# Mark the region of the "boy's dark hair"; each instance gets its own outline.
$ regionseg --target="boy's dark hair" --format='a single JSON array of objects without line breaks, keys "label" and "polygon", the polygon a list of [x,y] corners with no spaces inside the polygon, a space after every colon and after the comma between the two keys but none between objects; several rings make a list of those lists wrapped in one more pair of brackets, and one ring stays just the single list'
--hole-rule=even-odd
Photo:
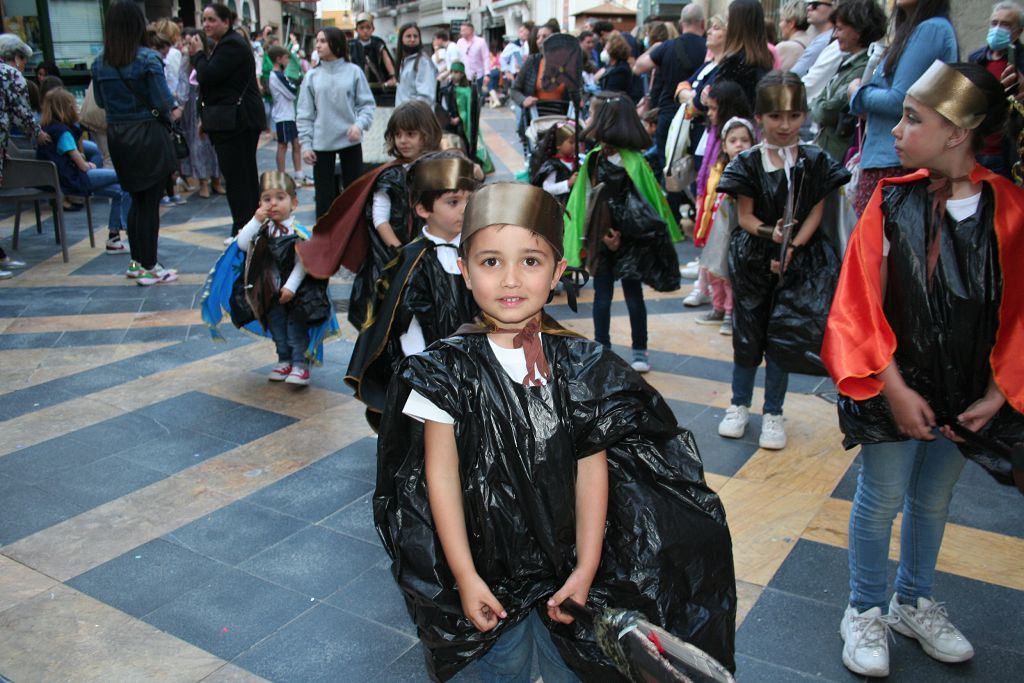
[{"label": "boy's dark hair", "polygon": [[560,22],[555,18],[551,18],[543,25],[551,30],[552,34],[556,34],[561,32]]},{"label": "boy's dark hair", "polygon": [[349,51],[346,37],[342,30],[336,27],[331,26],[320,28],[332,53],[335,57],[349,60]]},{"label": "boy's dark hair", "polygon": [[61,73],[59,68],[55,62],[50,60],[44,60],[37,65],[37,73],[40,68],[46,71],[46,75],[50,75],[60,77]]},{"label": "boy's dark hair", "polygon": [[272,64],[276,64],[278,60],[285,56],[290,57],[290,54],[287,49],[279,45],[273,45],[267,50],[267,54]]},{"label": "boy's dark hair", "polygon": [[39,85],[39,98],[41,103],[47,94],[52,91],[57,89],[64,88],[64,83],[61,78],[54,76],[48,76],[43,79]]},{"label": "boy's dark hair", "polygon": [[635,105],[626,93],[618,92],[601,91],[591,99],[592,120],[583,133],[583,137],[614,148],[640,151],[648,149],[653,142],[635,110]]},{"label": "boy's dark hair", "polygon": [[[473,191],[481,184],[474,178],[460,178],[456,188],[433,191],[411,192],[410,198],[413,209],[418,205],[422,205],[425,210],[432,212],[435,202],[447,193],[463,190]],[[424,162],[445,159],[468,159],[460,150],[444,150],[423,154],[409,169],[408,176],[411,186],[417,170]]]},{"label": "boy's dark hair", "polygon": [[645,123],[657,123],[660,112],[660,108],[655,107],[651,109],[644,113],[641,120]]},{"label": "boy's dark hair", "polygon": [[[743,89],[738,83],[728,80],[721,80],[712,84],[708,96],[716,101],[718,105],[718,121],[723,123],[734,117],[749,119],[753,117],[749,102]],[[716,135],[721,130],[716,126]]]},{"label": "boy's dark hair", "polygon": [[139,6],[129,0],[123,0],[112,4],[107,8],[104,26],[104,36],[103,59],[106,64],[116,68],[126,66],[134,61],[138,49],[143,46],[146,36],[146,20]]},{"label": "boy's dark hair", "polygon": [[436,39],[441,39],[446,41],[446,42],[451,40],[450,33],[446,29],[442,29],[435,32],[434,37]]},{"label": "boy's dark hair", "polygon": [[600,38],[602,34],[610,32],[614,30],[614,27],[611,21],[605,20],[593,21],[591,25],[593,32]]},{"label": "boy's dark hair", "polygon": [[421,100],[414,100],[404,103],[395,109],[388,121],[384,136],[387,154],[397,158],[398,152],[395,146],[395,138],[399,131],[418,131],[423,137],[425,151],[430,152],[439,148],[443,132],[431,107]]}]

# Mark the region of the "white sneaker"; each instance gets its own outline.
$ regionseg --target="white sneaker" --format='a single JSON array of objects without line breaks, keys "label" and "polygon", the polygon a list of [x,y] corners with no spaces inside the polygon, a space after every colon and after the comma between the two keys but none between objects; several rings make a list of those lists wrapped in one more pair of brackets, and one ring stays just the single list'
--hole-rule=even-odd
[{"label": "white sneaker", "polygon": [[842,661],[848,669],[858,674],[871,677],[884,677],[889,675],[889,641],[891,637],[890,628],[898,621],[898,617],[881,614],[880,608],[875,607],[860,613],[852,606],[848,606],[841,621],[840,632],[844,642]]},{"label": "white sneaker", "polygon": [[634,350],[633,352],[631,366],[637,373],[646,373],[650,371],[651,367],[650,367],[648,355],[646,351]]},{"label": "white sneaker", "polygon": [[682,278],[693,280],[697,279],[699,275],[699,259],[696,259],[680,267],[680,274]]},{"label": "white sneaker", "polygon": [[6,270],[0,270],[0,280],[10,279],[14,277],[14,273],[10,271]]},{"label": "white sneaker", "polygon": [[759,446],[764,449],[777,450],[783,449],[786,445],[787,441],[784,425],[784,419],[782,415],[778,415],[764,414],[762,422],[762,428],[759,440]]},{"label": "white sneaker", "polygon": [[697,307],[711,302],[711,297],[705,292],[700,290],[695,286],[683,300],[684,307]]},{"label": "white sneaker", "polygon": [[740,438],[744,435],[749,419],[749,408],[745,406],[731,405],[726,409],[725,415],[719,424],[718,428],[718,432],[720,436],[728,438]]},{"label": "white sneaker", "polygon": [[956,627],[950,623],[944,603],[936,602],[926,598],[918,598],[916,607],[899,603],[897,596],[894,594],[889,607],[890,613],[899,616],[899,621],[893,625],[893,629],[905,636],[916,639],[927,654],[938,661],[950,663],[967,661],[973,657],[974,651],[971,644]]},{"label": "white sneaker", "polygon": [[10,255],[0,259],[0,268],[7,269],[18,269],[23,268],[27,265],[25,262],[11,258]]}]

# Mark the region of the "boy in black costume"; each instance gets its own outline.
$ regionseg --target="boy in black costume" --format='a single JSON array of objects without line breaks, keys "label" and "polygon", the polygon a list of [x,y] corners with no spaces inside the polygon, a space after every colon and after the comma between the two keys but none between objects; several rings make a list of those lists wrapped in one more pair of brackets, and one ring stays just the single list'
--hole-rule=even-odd
[{"label": "boy in black costume", "polygon": [[465,211],[460,267],[483,313],[476,322],[404,361],[389,389],[378,452],[378,483],[374,501],[375,521],[427,653],[431,677],[445,680],[479,657],[485,674],[517,676],[508,664],[537,644],[545,680],[573,680],[565,665],[584,680],[623,680],[597,646],[593,632],[558,609],[564,598],[638,610],[648,619],[701,648],[732,669],[736,599],[730,539],[721,502],[706,483],[693,435],[679,427],[664,400],[616,355],[560,326],[542,310],[565,265],[561,252],[563,217],[555,198],[529,185],[500,183],[477,190]]},{"label": "boy in black costume", "polygon": [[372,427],[378,427],[388,385],[401,358],[424,350],[430,344],[452,333],[462,324],[473,320],[478,310],[458,270],[457,257],[465,205],[476,184],[473,164],[457,151],[431,153],[412,165],[408,171],[413,212],[426,223],[418,237],[400,249],[396,258],[389,262],[377,286],[380,296],[369,311],[367,322],[356,342],[345,379],[346,383],[355,390],[357,398],[367,404],[367,418]]}]

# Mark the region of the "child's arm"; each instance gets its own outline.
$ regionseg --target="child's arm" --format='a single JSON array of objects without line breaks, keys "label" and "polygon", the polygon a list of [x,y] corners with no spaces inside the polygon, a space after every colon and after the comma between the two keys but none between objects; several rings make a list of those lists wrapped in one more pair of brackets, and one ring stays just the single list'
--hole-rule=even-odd
[{"label": "child's arm", "polygon": [[236,239],[236,245],[242,252],[247,252],[252,240],[267,217],[263,209],[259,208],[254,216],[238,233]]},{"label": "child's arm", "polygon": [[776,226],[766,226],[754,213],[754,202],[753,198],[745,195],[737,195],[736,200],[738,209],[739,221],[739,226],[752,235],[762,237],[770,237]]},{"label": "child's arm", "polygon": [[388,245],[394,248],[401,248],[402,244],[391,226],[390,221],[391,200],[385,190],[379,190],[374,193],[372,203],[372,218],[375,228],[378,232],[382,240]]},{"label": "child's arm", "polygon": [[608,489],[608,472],[606,450],[579,460],[576,482],[576,540],[577,562],[576,567],[564,584],[547,603],[549,617],[553,620],[567,624],[573,622],[573,617],[561,611],[558,606],[569,597],[583,606],[587,601],[589,591],[600,562],[607,511]]},{"label": "child's arm", "polygon": [[893,358],[887,367],[878,374],[877,378],[883,382],[882,393],[889,405],[898,429],[902,433],[911,438],[928,441],[935,440],[932,430],[935,426],[935,414],[925,399],[906,384]]},{"label": "child's arm", "polygon": [[462,501],[461,483],[458,467],[458,455],[453,426],[427,420],[424,424],[425,468],[428,497],[432,515],[446,560],[456,581],[465,616],[483,633],[497,626],[499,618],[507,617],[505,610],[476,571],[469,546]]},{"label": "child's arm", "polygon": [[285,304],[292,300],[298,288],[301,284],[305,276],[305,270],[300,258],[296,258],[294,267],[279,293],[279,303]]},{"label": "child's arm", "polygon": [[69,152],[68,153],[75,164],[81,171],[86,172],[95,168],[94,164],[87,162],[81,152],[76,149]]}]

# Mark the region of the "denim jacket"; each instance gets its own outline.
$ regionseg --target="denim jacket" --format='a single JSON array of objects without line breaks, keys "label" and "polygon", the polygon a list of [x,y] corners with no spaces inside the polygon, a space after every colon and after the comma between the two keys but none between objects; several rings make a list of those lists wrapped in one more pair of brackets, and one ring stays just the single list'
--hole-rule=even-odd
[{"label": "denim jacket", "polygon": [[110,66],[104,61],[102,52],[96,59],[91,68],[96,104],[105,110],[108,123],[121,123],[144,120],[152,117],[152,108],[166,116],[177,105],[167,86],[162,59],[157,52],[147,48],[139,48],[133,63],[119,69]]}]

